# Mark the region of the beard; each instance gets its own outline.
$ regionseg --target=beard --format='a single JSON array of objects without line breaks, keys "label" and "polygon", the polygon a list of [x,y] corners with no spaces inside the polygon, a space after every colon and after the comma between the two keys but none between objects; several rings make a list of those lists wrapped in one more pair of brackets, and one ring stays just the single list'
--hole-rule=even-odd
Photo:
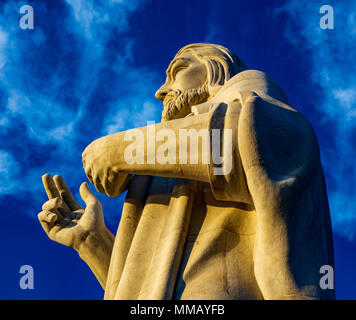
[{"label": "beard", "polygon": [[203,103],[207,101],[209,97],[208,85],[204,85],[199,88],[189,89],[182,92],[181,90],[173,90],[166,95],[163,102],[164,108],[162,114],[162,121],[166,121],[185,117],[186,116],[191,113],[191,107],[195,105]]}]

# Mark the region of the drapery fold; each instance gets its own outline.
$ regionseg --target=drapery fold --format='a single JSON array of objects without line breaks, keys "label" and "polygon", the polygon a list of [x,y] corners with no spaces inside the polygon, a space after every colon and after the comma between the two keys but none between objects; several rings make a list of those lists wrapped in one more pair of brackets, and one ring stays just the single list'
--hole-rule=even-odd
[{"label": "drapery fold", "polygon": [[[206,103],[192,107],[193,115],[210,112],[205,128],[209,129],[232,130],[232,171],[225,170],[226,175],[215,176],[213,162],[208,167],[211,191],[215,198],[220,201],[244,203],[248,215],[254,210],[256,217],[254,248],[251,254],[253,261],[253,273],[264,299],[334,299],[334,290],[322,290],[319,285],[320,274],[319,269],[324,265],[334,266],[332,235],[329,209],[318,144],[312,128],[302,115],[289,106],[286,96],[277,84],[263,73],[255,70],[247,70],[230,79],[216,96]],[[129,187],[112,255],[105,295],[105,299],[171,299],[189,225],[196,187],[192,181],[144,176],[135,176]],[[227,165],[226,158],[221,167]],[[240,230],[233,230],[237,235]]]}]

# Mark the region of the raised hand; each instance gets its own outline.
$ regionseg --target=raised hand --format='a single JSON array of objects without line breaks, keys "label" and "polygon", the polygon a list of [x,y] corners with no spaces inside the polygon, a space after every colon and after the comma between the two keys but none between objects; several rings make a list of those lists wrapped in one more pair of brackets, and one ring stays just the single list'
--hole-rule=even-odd
[{"label": "raised hand", "polygon": [[43,184],[49,200],[42,205],[42,210],[38,215],[40,223],[50,239],[66,246],[71,247],[78,251],[89,235],[99,234],[107,231],[104,220],[102,208],[100,201],[94,195],[90,190],[86,181],[80,187],[80,194],[83,200],[87,204],[84,210],[75,199],[61,176],[57,175],[52,178],[49,174],[45,174],[42,178]]}]

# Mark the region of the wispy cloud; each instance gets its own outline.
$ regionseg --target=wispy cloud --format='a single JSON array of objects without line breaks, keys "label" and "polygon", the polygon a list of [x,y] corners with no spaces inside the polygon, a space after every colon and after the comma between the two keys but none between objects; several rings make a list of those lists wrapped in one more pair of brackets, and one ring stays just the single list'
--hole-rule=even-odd
[{"label": "wispy cloud", "polygon": [[42,193],[41,175],[46,172],[62,174],[72,187],[78,187],[84,174],[81,163],[81,154],[86,145],[97,137],[134,126],[145,125],[146,121],[159,119],[161,105],[154,99],[154,92],[159,87],[158,78],[153,70],[135,65],[132,45],[135,40],[127,35],[130,15],[141,8],[146,0],[64,0],[56,1],[56,8],[51,8],[52,2],[31,1],[35,14],[35,30],[22,30],[17,23],[20,17],[19,10],[23,1],[10,0],[0,4],[0,138],[1,142],[0,159],[0,198],[9,194],[14,195],[31,184],[30,198],[35,199]]},{"label": "wispy cloud", "polygon": [[20,164],[15,160],[11,154],[5,151],[1,150],[0,151],[0,193],[5,193],[12,189],[14,183],[16,184],[14,181],[13,177],[17,175],[20,168]]},{"label": "wispy cloud", "polygon": [[350,239],[356,239],[356,214],[354,202],[356,198],[356,171],[354,163],[356,156],[356,63],[356,2],[347,0],[329,1],[329,5],[333,5],[335,17],[335,30],[322,30],[319,25],[319,21],[322,16],[319,12],[320,7],[325,3],[315,0],[291,0],[279,11],[287,14],[289,19],[285,35],[305,57],[311,63],[310,78],[315,85],[309,89],[315,99],[314,103],[322,116],[321,120],[324,126],[328,126],[332,132],[330,141],[321,141],[323,162],[326,174],[333,224],[336,232]]}]

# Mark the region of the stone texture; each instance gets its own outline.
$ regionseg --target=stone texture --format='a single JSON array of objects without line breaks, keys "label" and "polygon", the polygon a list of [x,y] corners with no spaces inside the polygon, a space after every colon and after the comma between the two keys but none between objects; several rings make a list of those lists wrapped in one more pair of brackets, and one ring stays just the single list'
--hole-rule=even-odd
[{"label": "stone texture", "polygon": [[[116,238],[105,227],[101,205],[85,183],[81,186],[81,195],[88,206],[84,210],[76,203],[61,177],[44,176],[44,185],[50,200],[45,203],[39,219],[51,239],[75,249],[93,271],[105,290],[105,299],[334,299],[334,290],[322,290],[319,285],[321,265],[334,265],[332,235],[328,202],[317,141],[313,130],[305,118],[291,107],[283,90],[263,72],[247,69],[241,59],[224,47],[210,44],[192,44],[181,49],[167,69],[167,81],[155,95],[163,102],[162,122],[154,125],[155,131],[168,130],[178,136],[181,129],[191,129],[223,132],[221,144],[225,143],[224,136],[231,131],[231,152],[223,151],[222,175],[216,175],[214,162],[205,163],[201,160],[197,163],[128,163],[125,152],[131,142],[125,139],[126,131],[96,139],[83,151],[83,163],[86,174],[99,191],[114,197],[128,189]],[[150,138],[147,128],[139,128],[146,144]],[[179,150],[179,138],[166,144]],[[157,141],[153,152],[163,145],[163,141]],[[150,151],[144,150],[146,160]]]}]

